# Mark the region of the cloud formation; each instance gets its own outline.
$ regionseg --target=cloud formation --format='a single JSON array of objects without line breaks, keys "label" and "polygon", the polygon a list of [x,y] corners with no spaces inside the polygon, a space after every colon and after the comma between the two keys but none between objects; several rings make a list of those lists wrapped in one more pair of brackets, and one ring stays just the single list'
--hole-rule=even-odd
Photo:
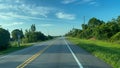
[{"label": "cloud formation", "polygon": [[23,25],[25,23],[23,22],[12,22],[14,23],[4,24],[2,25],[5,27],[9,27],[19,25]]},{"label": "cloud formation", "polygon": [[[57,8],[48,6],[44,6],[32,4],[27,4],[23,1],[25,0],[13,0],[15,1],[9,0],[0,0],[0,18],[4,20],[10,20],[19,19],[30,20],[34,19],[41,20],[55,20],[55,19],[50,18],[54,16],[56,16],[53,18],[57,17],[58,18],[57,20],[62,19],[70,20],[74,20],[75,19],[75,15],[74,14],[62,13],[65,11],[60,12],[62,9]],[[66,4],[72,3],[78,0],[64,0],[63,3]]]},{"label": "cloud formation", "polygon": [[82,0],[76,3],[77,4],[85,4],[90,5],[97,6],[98,4],[96,0]]},{"label": "cloud formation", "polygon": [[61,3],[64,4],[71,4],[71,3],[79,5],[81,4],[85,4],[89,5],[98,6],[98,4],[96,0],[62,0]]},{"label": "cloud formation", "polygon": [[[26,19],[26,18],[30,19],[28,18],[39,19],[48,17],[48,14],[56,10],[56,9],[51,7],[45,6],[41,6],[29,5],[22,2],[22,0],[15,0],[12,4],[10,1],[12,0],[2,0],[4,1],[1,0],[0,2],[2,2],[0,5],[0,18],[5,19],[9,19],[9,16],[14,18],[18,18],[22,17]],[[11,13],[13,14],[10,14]]]},{"label": "cloud formation", "polygon": [[40,24],[39,26],[46,27],[50,27],[55,25],[52,24]]},{"label": "cloud formation", "polygon": [[60,3],[67,4],[69,4],[74,2],[78,0],[64,0]]},{"label": "cloud formation", "polygon": [[64,12],[60,12],[56,13],[57,18],[61,19],[74,20],[75,19],[75,15],[71,14],[63,13]]}]

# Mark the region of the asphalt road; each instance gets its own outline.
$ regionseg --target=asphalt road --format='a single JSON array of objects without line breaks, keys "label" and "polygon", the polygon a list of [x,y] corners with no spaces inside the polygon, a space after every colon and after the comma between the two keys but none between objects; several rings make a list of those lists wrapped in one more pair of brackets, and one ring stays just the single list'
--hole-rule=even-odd
[{"label": "asphalt road", "polygon": [[103,61],[95,57],[87,52],[81,48],[77,46],[74,45],[64,38],[62,37],[60,38],[58,38],[48,41],[37,44],[36,44],[33,46],[20,50],[16,52],[11,53],[7,55],[0,56],[0,68],[111,68],[111,66],[107,64]]}]

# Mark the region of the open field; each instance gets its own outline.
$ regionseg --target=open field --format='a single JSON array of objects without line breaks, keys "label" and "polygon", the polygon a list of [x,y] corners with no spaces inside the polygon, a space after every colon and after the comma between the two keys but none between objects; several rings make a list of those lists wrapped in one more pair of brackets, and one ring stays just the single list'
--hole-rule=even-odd
[{"label": "open field", "polygon": [[106,42],[95,40],[87,40],[83,39],[73,38],[69,37],[68,39],[72,42],[79,46],[83,48],[97,57],[103,60],[109,64],[114,68],[120,68],[120,44]]}]

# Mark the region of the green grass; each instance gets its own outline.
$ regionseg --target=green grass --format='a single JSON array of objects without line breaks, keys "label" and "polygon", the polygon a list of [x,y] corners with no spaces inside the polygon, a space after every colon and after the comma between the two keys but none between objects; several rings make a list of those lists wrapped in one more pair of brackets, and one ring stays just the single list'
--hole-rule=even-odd
[{"label": "green grass", "polygon": [[0,55],[6,54],[9,53],[22,49],[33,45],[35,43],[31,43],[21,44],[21,46],[19,48],[15,42],[11,42],[11,46],[8,48],[4,50],[0,51]]},{"label": "green grass", "polygon": [[73,38],[69,37],[68,40],[69,40],[77,45],[81,47],[87,51],[91,53],[97,57],[103,60],[107,63],[109,64],[114,68],[120,68],[120,44],[107,42],[96,40],[87,40],[83,39]]}]

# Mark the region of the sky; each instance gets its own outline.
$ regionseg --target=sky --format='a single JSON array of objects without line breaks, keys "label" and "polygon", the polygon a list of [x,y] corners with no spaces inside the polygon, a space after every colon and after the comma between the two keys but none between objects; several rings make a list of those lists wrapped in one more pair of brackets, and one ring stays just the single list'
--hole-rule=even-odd
[{"label": "sky", "polygon": [[53,35],[51,36],[63,35],[68,32],[74,27],[75,28],[81,29],[81,24],[83,24],[84,22],[84,17],[85,15],[85,24],[86,22],[86,25],[90,18],[95,17],[106,22],[112,20],[110,19],[117,18],[120,14],[120,0],[0,0],[0,23],[1,27],[10,31],[10,32],[15,29],[23,29],[23,32],[25,29],[29,29],[32,24],[35,24],[36,26],[37,31],[40,31],[46,35]]}]

